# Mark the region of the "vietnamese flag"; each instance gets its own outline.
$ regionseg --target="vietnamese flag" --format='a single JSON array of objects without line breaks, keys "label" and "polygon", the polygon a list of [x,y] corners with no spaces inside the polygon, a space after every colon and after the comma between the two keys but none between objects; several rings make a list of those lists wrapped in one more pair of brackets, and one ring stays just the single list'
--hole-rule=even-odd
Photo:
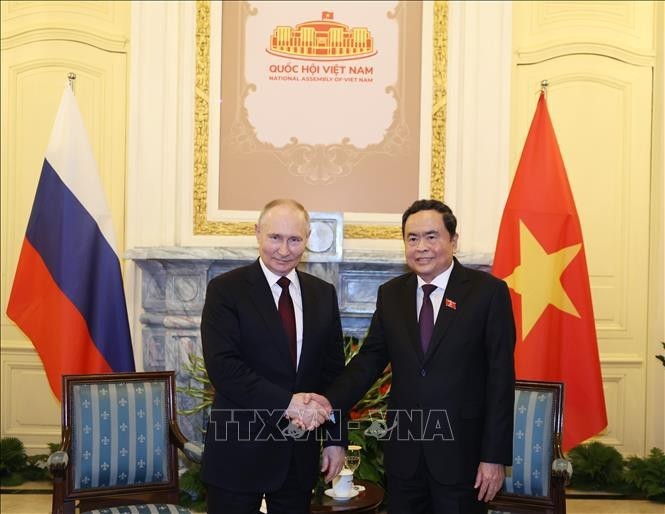
[{"label": "vietnamese flag", "polygon": [[565,386],[564,405],[563,447],[566,451],[603,430],[607,421],[588,273],[581,227],[563,162],[547,108],[545,96],[541,94],[505,207],[500,226],[492,273],[505,280],[510,289],[518,337],[515,352],[516,375],[518,379],[564,382]]}]

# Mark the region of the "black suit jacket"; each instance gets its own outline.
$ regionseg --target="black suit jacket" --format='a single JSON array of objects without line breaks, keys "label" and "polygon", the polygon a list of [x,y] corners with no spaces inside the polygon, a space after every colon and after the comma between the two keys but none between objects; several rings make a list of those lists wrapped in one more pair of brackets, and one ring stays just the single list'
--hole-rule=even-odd
[{"label": "black suit jacket", "polygon": [[388,404],[387,428],[392,429],[385,437],[385,465],[388,473],[403,478],[410,478],[415,472],[422,452],[432,476],[441,483],[472,483],[480,461],[510,465],[512,457],[515,331],[509,292],[504,282],[486,273],[464,267],[455,260],[427,353],[421,351],[416,309],[417,279],[415,273],[407,273],[386,283],[379,288],[376,308],[367,337],[358,355],[350,362],[342,376],[326,393],[333,406],[346,411],[357,402],[390,362],[392,369],[392,384]]},{"label": "black suit jacket", "polygon": [[[320,444],[313,431],[300,438],[285,437],[282,431],[289,423],[283,416],[294,392],[322,392],[344,369],[343,341],[336,292],[332,285],[306,273],[298,272],[303,306],[303,339],[298,371],[294,369],[289,352],[287,339],[269,286],[258,260],[253,263],[219,276],[209,282],[201,323],[203,353],[209,377],[216,391],[206,438],[202,467],[202,479],[206,483],[232,491],[259,492],[273,491],[283,485],[292,457],[296,459],[299,481],[303,489],[311,489],[318,475]],[[338,419],[336,424],[326,423],[323,427],[327,434],[324,444],[347,445],[343,420]]]}]

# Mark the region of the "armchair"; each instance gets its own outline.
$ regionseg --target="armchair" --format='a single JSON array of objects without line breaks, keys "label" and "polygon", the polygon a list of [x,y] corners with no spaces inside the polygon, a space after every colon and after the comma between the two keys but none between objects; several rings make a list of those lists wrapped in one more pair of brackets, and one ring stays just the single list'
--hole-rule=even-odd
[{"label": "armchair", "polygon": [[529,514],[533,513],[558,514],[566,514],[565,493],[565,486],[572,473],[572,467],[569,461],[564,459],[561,449],[563,394],[564,384],[556,382],[542,382],[517,380],[515,386],[513,457],[513,466],[507,470],[504,487],[490,504],[490,514]]},{"label": "armchair", "polygon": [[120,506],[135,505],[138,512],[189,513],[187,509],[177,506],[179,495],[178,470],[178,448],[192,460],[199,461],[203,449],[198,445],[188,442],[179,429],[176,420],[174,371],[159,372],[98,374],[94,375],[68,375],[63,377],[62,420],[62,441],[60,450],[51,455],[47,464],[54,478],[52,513],[58,514],[74,514],[77,500],[80,513],[111,514],[130,511]]}]

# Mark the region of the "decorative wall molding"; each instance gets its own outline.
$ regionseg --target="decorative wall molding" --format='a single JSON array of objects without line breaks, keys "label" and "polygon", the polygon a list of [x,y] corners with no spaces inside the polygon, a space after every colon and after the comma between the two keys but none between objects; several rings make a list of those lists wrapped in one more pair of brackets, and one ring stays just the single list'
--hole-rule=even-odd
[{"label": "decorative wall molding", "polygon": [[595,438],[606,444],[617,447],[621,447],[625,446],[626,426],[625,422],[627,413],[626,410],[626,391],[628,386],[625,373],[619,371],[609,374],[603,374],[603,381],[606,407],[608,419],[608,426]]},{"label": "decorative wall molding", "polygon": [[639,454],[650,449],[640,450],[644,445],[644,423],[646,404],[645,395],[637,393],[643,391],[646,386],[643,367],[633,364],[621,366],[606,366],[603,362],[603,382],[608,420],[608,427],[595,438],[604,443],[614,446],[624,454]]},{"label": "decorative wall molding", "polygon": [[527,8],[516,10],[516,22],[522,29],[514,35],[517,64],[534,63],[562,55],[581,54],[590,54],[603,55],[634,64],[643,65],[651,65],[656,54],[655,27],[655,16],[656,2],[651,1],[573,2],[545,2],[530,2]]},{"label": "decorative wall molding", "polygon": [[[254,261],[258,256],[257,245],[253,246],[223,247],[194,247],[176,246],[135,247],[126,251],[123,257],[133,261],[226,261]],[[345,263],[393,264],[403,265],[405,261],[403,249],[344,249],[341,261]],[[492,254],[484,253],[457,252],[456,255],[462,264],[483,269],[490,269]],[[318,261],[308,261],[307,254],[303,258],[303,263],[311,264]]]},{"label": "decorative wall molding", "polygon": [[119,37],[105,36],[98,33],[77,29],[72,30],[53,28],[44,28],[31,30],[15,35],[10,35],[2,38],[2,49],[8,49],[22,46],[39,41],[70,41],[73,39],[79,42],[88,44],[99,49],[112,52],[119,52],[124,53],[128,51],[129,40],[125,37]]},{"label": "decorative wall molding", "polygon": [[648,66],[652,65],[655,54],[652,52],[644,54],[642,53],[632,52],[625,48],[611,45],[607,45],[587,43],[570,43],[563,45],[543,48],[531,51],[521,50],[515,52],[516,60],[519,64],[534,64],[558,57],[562,55],[584,54],[602,56],[607,56],[630,64]]},{"label": "decorative wall molding", "polygon": [[106,51],[124,53],[128,51],[129,37],[129,9],[120,2],[106,1],[78,2],[74,9],[69,2],[57,1],[34,1],[30,2],[12,1],[3,1],[0,7],[2,14],[2,49],[7,49],[41,41],[74,41],[87,44]]},{"label": "decorative wall molding", "polygon": [[21,394],[2,394],[2,414],[0,423],[3,437],[17,437],[21,439],[29,453],[44,453],[47,443],[59,442],[61,437],[60,414],[60,404],[51,392],[39,357],[30,343],[22,344],[3,341],[0,368],[2,391],[21,391]]},{"label": "decorative wall molding", "polygon": [[641,367],[644,363],[644,358],[642,355],[631,353],[614,353],[606,354],[600,353],[600,359],[603,366],[612,367],[623,367],[630,366]]}]

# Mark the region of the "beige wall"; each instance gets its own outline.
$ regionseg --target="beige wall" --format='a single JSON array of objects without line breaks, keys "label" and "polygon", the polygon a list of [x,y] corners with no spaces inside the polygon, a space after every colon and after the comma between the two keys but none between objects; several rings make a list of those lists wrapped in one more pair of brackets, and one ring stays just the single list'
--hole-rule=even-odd
[{"label": "beige wall", "polygon": [[[587,245],[611,427],[601,437],[626,452],[642,453],[652,446],[664,447],[663,369],[652,355],[663,352],[658,343],[665,338],[663,326],[663,145],[663,68],[663,4],[658,2],[453,2],[449,6],[448,104],[446,198],[460,216],[463,250],[486,262],[491,258],[503,204],[534,106],[539,79],[550,78],[550,109],[578,205]],[[195,51],[195,6],[194,2],[2,2],[2,347],[2,436],[18,435],[34,450],[58,438],[59,407],[49,392],[38,360],[30,344],[3,313],[47,140],[66,73],[73,69],[80,76],[76,91],[112,209],[120,250],[142,247],[252,246],[252,239],[192,235],[193,114]],[[140,290],[134,264],[125,264],[130,319],[136,321]],[[364,240],[352,244],[399,249],[400,243]]]}]

